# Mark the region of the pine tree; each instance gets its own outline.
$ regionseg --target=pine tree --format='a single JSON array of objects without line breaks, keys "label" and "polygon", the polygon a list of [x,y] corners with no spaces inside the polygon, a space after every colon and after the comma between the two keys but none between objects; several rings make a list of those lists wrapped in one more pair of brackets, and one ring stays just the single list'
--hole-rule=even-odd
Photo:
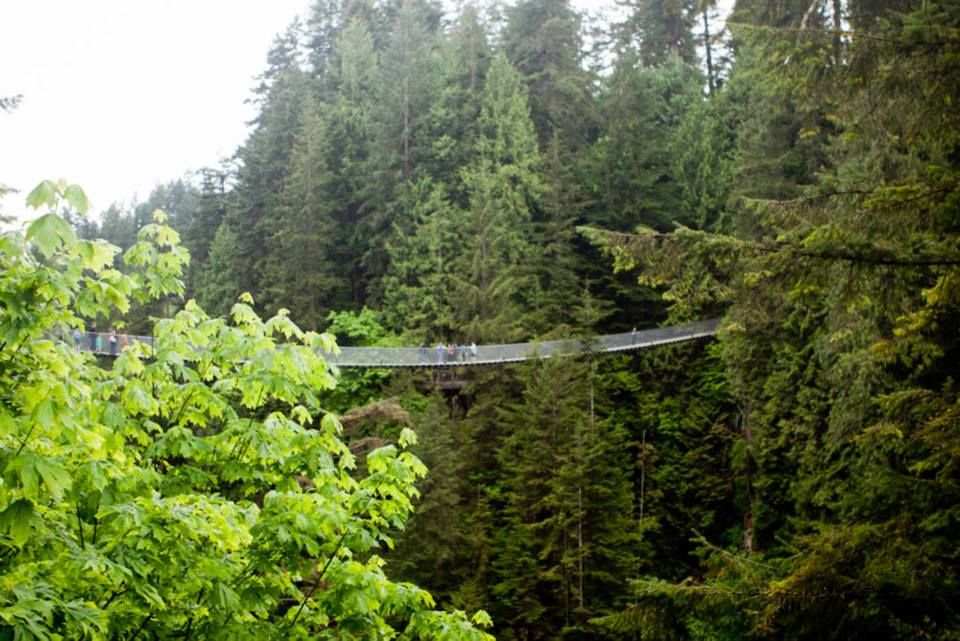
[{"label": "pine tree", "polygon": [[309,93],[304,96],[299,128],[294,145],[289,174],[283,186],[272,216],[264,224],[267,233],[260,300],[261,305],[273,312],[285,305],[300,319],[302,326],[319,329],[338,299],[337,293],[345,291],[346,285],[333,259],[336,240],[335,224],[327,197],[332,176],[326,167],[330,142],[315,100]]},{"label": "pine tree", "polygon": [[299,66],[298,45],[293,29],[278,39],[268,55],[270,66],[263,76],[257,94],[261,110],[254,122],[254,131],[238,155],[240,162],[234,196],[221,224],[229,228],[221,234],[219,230],[213,242],[230,238],[231,245],[219,244],[216,267],[212,255],[199,293],[201,299],[207,301],[214,312],[223,312],[242,291],[257,291],[268,284],[264,279],[265,248],[270,226],[279,224],[273,218],[280,215],[281,193],[290,171],[290,164],[302,112],[303,97],[307,89],[307,78]]},{"label": "pine tree", "polygon": [[392,26],[389,39],[381,57],[374,108],[372,113],[373,137],[367,181],[364,192],[364,204],[371,214],[367,221],[368,246],[363,259],[364,270],[373,281],[371,288],[374,297],[379,297],[381,288],[378,281],[385,271],[387,262],[384,241],[389,234],[391,217],[395,214],[394,208],[408,187],[419,175],[421,166],[431,161],[432,146],[429,136],[431,109],[437,98],[435,59],[437,47],[435,8],[425,0],[403,0]]},{"label": "pine tree", "polygon": [[346,289],[336,292],[330,307],[359,310],[366,304],[370,278],[362,265],[372,239],[372,211],[364,205],[365,194],[370,178],[369,160],[373,141],[373,116],[377,75],[377,57],[372,36],[366,24],[358,18],[353,18],[347,24],[338,38],[334,56],[335,66],[330,73],[335,91],[323,115],[330,142],[329,156],[325,163],[331,173],[324,200],[331,209],[335,222],[332,241],[328,246],[330,259],[336,265]]},{"label": "pine tree", "polygon": [[529,115],[525,92],[518,74],[502,54],[495,57],[486,81],[483,105],[477,124],[476,159],[460,172],[469,204],[459,225],[462,235],[458,249],[457,318],[459,326],[474,340],[500,340],[525,333],[521,317],[525,297],[536,284],[531,278],[519,279],[515,269],[532,251],[531,207],[543,190],[537,171],[540,159],[535,134]]},{"label": "pine tree", "polygon": [[531,117],[536,128],[540,149],[544,151],[556,135],[566,149],[572,152],[585,148],[595,133],[595,125],[591,118],[591,88],[594,80],[584,69],[580,16],[571,8],[569,0],[522,0],[507,10],[508,19],[503,34],[503,51],[524,80],[529,96]]},{"label": "pine tree", "polygon": [[696,42],[692,32],[698,4],[695,0],[646,0],[632,5],[632,10],[620,28],[619,38],[623,46],[631,47],[638,51],[641,62],[645,67],[658,67],[667,63],[681,61],[691,66],[697,63]]}]

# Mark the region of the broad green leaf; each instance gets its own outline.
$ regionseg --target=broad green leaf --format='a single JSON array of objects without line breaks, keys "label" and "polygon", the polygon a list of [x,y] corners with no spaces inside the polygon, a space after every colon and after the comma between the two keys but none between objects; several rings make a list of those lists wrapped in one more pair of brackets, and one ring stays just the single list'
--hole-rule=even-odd
[{"label": "broad green leaf", "polygon": [[483,610],[477,610],[470,619],[472,623],[481,627],[490,627],[493,625],[493,621],[487,612]]},{"label": "broad green leaf", "polygon": [[0,253],[10,257],[18,255],[22,252],[22,240],[15,233],[10,232],[0,235]]},{"label": "broad green leaf", "polygon": [[95,272],[99,272],[113,263],[114,257],[119,251],[119,248],[102,241],[97,241],[81,240],[78,244],[77,249],[83,262],[83,267]]},{"label": "broad green leaf", "polygon": [[44,180],[34,188],[26,198],[26,203],[30,208],[39,209],[42,207],[55,208],[57,203],[57,186],[55,182],[48,180]]},{"label": "broad green leaf", "polygon": [[34,466],[41,479],[55,502],[59,502],[62,498],[63,493],[71,486],[72,480],[69,474],[62,465],[47,458],[41,457],[36,457],[34,461]]},{"label": "broad green leaf", "polygon": [[0,515],[0,529],[6,532],[18,547],[22,547],[30,537],[33,523],[38,519],[31,501],[24,499],[20,499],[10,504]]},{"label": "broad green leaf", "polygon": [[410,428],[403,428],[397,443],[403,448],[406,448],[417,444],[418,441],[416,433]]},{"label": "broad green leaf", "polygon": [[31,452],[27,451],[19,455],[12,460],[9,465],[9,470],[15,472],[20,482],[20,487],[23,494],[27,499],[36,500],[40,498],[39,494],[40,480],[35,464],[37,457]]},{"label": "broad green leaf", "polygon": [[[6,442],[0,489],[0,548],[6,550],[6,565],[0,569],[0,635],[47,640],[123,636],[152,636],[180,636],[195,621],[194,636],[208,638],[315,638],[331,618],[313,608],[330,594],[347,594],[356,611],[370,615],[356,621],[357,636],[397,637],[406,619],[431,606],[424,602],[398,606],[390,600],[399,589],[382,575],[382,563],[369,553],[393,543],[385,528],[402,526],[416,494],[414,460],[397,457],[395,446],[372,458],[375,477],[367,481],[340,435],[342,428],[332,413],[323,417],[320,429],[312,429],[321,413],[317,391],[334,385],[328,369],[311,345],[320,342],[336,350],[332,337],[303,333],[284,310],[265,324],[247,294],[235,305],[235,320],[208,317],[193,301],[182,314],[155,322],[156,347],[132,346],[109,365],[74,351],[89,339],[65,334],[95,319],[117,327],[132,295],[146,303],[162,293],[182,291],[182,275],[188,256],[176,232],[159,222],[148,226],[119,268],[111,266],[118,249],[101,241],[77,240],[70,225],[49,213],[32,222],[24,235],[5,234],[0,241],[0,294],[6,363],[0,393],[7,401],[0,412],[0,437]],[[303,592],[297,582],[309,577],[325,559],[354,559],[348,573],[331,569],[298,624],[276,635],[287,610],[276,605]],[[33,207],[89,207],[80,187],[47,181],[31,197]],[[253,625],[249,635],[236,635],[238,621]],[[415,443],[412,430],[400,435],[404,447]],[[37,261],[32,252],[55,260]]]},{"label": "broad green leaf", "polygon": [[84,214],[89,210],[89,202],[87,196],[82,188],[78,185],[74,184],[69,184],[64,190],[63,195],[68,204],[79,213]]},{"label": "broad green leaf", "polygon": [[76,240],[76,236],[71,226],[57,214],[49,213],[33,221],[27,229],[26,239],[33,242],[44,256],[49,258],[62,243],[72,245]]},{"label": "broad green leaf", "polygon": [[218,605],[225,610],[232,611],[236,609],[240,604],[240,598],[238,594],[226,584],[222,582],[216,582],[216,593]]}]

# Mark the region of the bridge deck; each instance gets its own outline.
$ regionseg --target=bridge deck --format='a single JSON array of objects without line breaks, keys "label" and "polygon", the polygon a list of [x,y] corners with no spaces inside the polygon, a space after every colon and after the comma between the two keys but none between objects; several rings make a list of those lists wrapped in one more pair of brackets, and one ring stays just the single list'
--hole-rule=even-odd
[{"label": "bridge deck", "polygon": [[671,343],[691,340],[712,335],[716,332],[718,320],[710,320],[676,326],[600,336],[586,345],[581,341],[571,340],[479,345],[474,356],[469,349],[462,350],[452,359],[436,348],[389,348],[341,347],[339,355],[327,355],[329,361],[341,367],[356,367],[413,368],[493,365],[518,362],[538,357],[545,358],[582,351],[588,347],[598,352],[617,352],[648,348]]},{"label": "bridge deck", "polygon": [[[503,344],[478,345],[475,354],[468,348],[462,348],[451,358],[445,349],[441,351],[435,347],[341,347],[338,354],[324,353],[329,362],[341,368],[430,368],[493,365],[518,362],[534,358],[547,358],[580,352],[588,348],[598,352],[617,352],[643,349],[715,335],[719,320],[712,319],[675,326],[599,336],[586,344],[582,341],[566,340]],[[79,349],[105,355],[113,355],[122,350],[123,344],[133,341],[152,343],[152,337],[122,335],[112,350],[108,334],[86,333],[74,339]]]}]

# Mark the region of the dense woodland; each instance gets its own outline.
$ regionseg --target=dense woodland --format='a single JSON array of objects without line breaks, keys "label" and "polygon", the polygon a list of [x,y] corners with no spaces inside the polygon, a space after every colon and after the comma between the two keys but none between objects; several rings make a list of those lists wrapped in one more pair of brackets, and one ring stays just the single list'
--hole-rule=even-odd
[{"label": "dense woodland", "polygon": [[[521,0],[509,5],[463,5],[453,14],[429,0],[317,0],[310,13],[277,38],[252,96],[258,109],[248,140],[229,161],[158,189],[144,203],[109,208],[96,223],[76,221],[82,232],[128,248],[155,208],[167,210],[191,255],[186,294],[216,316],[249,291],[264,314],[286,308],[303,328],[334,331],[342,344],[377,345],[495,342],[579,336],[723,315],[718,339],[624,356],[593,356],[461,372],[459,389],[439,389],[428,372],[344,371],[338,388],[321,397],[327,409],[343,414],[351,441],[392,439],[407,425],[420,434],[419,454],[430,469],[415,516],[387,556],[391,574],[429,588],[445,607],[488,610],[499,639],[960,639],[960,409],[956,379],[960,348],[960,3],[952,0],[737,0],[723,26],[710,0],[633,0],[616,21],[586,23],[567,0]],[[179,303],[138,306],[123,318],[130,333],[150,331],[149,320]]]}]

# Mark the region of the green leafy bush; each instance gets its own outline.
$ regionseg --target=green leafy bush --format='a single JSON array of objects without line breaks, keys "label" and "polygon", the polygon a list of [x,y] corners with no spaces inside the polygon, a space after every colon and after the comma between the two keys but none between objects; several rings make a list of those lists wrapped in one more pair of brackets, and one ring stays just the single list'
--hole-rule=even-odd
[{"label": "green leafy bush", "polygon": [[284,313],[262,321],[246,296],[233,307],[230,320],[210,317],[191,301],[175,317],[156,322],[154,347],[133,343],[105,368],[75,348],[68,334],[86,319],[126,310],[130,300],[183,293],[180,275],[189,257],[160,213],[123,257],[134,273],[122,274],[111,266],[119,249],[101,241],[79,240],[70,226],[55,213],[65,206],[84,211],[88,203],[80,187],[47,181],[30,194],[27,204],[50,211],[19,232],[0,237],[0,639],[280,639],[369,638],[492,639],[473,624],[490,625],[486,613],[436,612],[430,594],[412,585],[388,580],[378,550],[391,544],[390,532],[403,527],[426,467],[406,449],[416,441],[414,433],[406,429],[397,443],[369,454],[366,475],[358,479],[353,454],[339,437],[339,421],[321,408],[316,395],[336,383],[318,348],[336,349],[331,336],[301,331]]}]

